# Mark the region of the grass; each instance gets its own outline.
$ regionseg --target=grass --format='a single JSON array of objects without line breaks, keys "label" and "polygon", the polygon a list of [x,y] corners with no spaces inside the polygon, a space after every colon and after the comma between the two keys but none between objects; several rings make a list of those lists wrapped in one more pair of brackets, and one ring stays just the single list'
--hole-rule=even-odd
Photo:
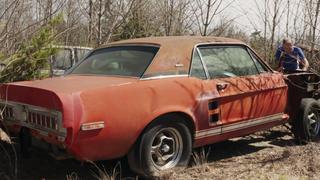
[{"label": "grass", "polygon": [[201,147],[200,149],[194,151],[192,155],[192,159],[195,166],[206,165],[208,162],[208,158],[211,152],[211,147],[209,147],[206,149],[205,147]]},{"label": "grass", "polygon": [[104,166],[100,167],[96,164],[95,163],[90,161],[89,163],[92,164],[97,172],[93,171],[93,176],[98,179],[101,180],[112,180],[121,179],[122,175],[122,171],[121,164],[119,161],[114,168],[113,168],[111,173],[108,173]]},{"label": "grass", "polygon": [[[271,138],[263,133],[258,133],[251,136],[248,136],[246,140],[234,141],[227,143],[222,146],[209,146],[195,149],[191,157],[190,167],[186,168],[175,168],[160,173],[158,179],[168,180],[201,179],[277,179],[281,180],[292,179],[317,179],[320,175],[319,171],[320,167],[320,153],[319,142],[310,143],[305,146],[296,146],[293,142],[291,134],[284,133],[276,138]],[[0,167],[0,179],[17,179],[17,157],[15,152],[14,145],[9,135],[5,133],[5,129],[0,129],[0,152],[2,156]],[[134,177],[126,177],[125,169],[127,167],[119,162],[111,168],[105,168],[101,163],[97,164],[93,162],[89,162],[89,167],[85,169],[85,174],[89,174],[92,179],[104,180],[127,179],[140,179],[138,176]],[[60,179],[75,180],[83,179],[82,173],[77,167],[71,171],[73,173],[66,175],[65,172],[61,174]],[[216,156],[225,151],[233,151],[232,156],[219,160],[211,161],[213,153]],[[66,169],[71,168],[67,165],[60,165],[64,163],[57,163],[57,166],[54,165],[50,168],[56,168]],[[288,129],[279,127],[278,132],[289,132]],[[263,143],[256,146],[256,139],[260,139]],[[19,169],[20,175],[24,173],[27,169]],[[255,150],[247,153],[248,149]],[[34,165],[35,172],[39,173]],[[269,147],[266,142],[273,145]],[[213,152],[210,147],[215,147]],[[3,168],[7,171],[2,172]],[[23,161],[18,162],[23,163]]]},{"label": "grass", "polygon": [[[98,164],[94,162],[90,161],[86,161],[90,164],[91,164],[93,168],[90,170],[93,177],[98,180],[138,180],[138,176],[134,177],[124,177],[122,170],[121,162],[119,160],[116,164],[111,170],[111,171],[106,170],[106,169],[102,164]],[[68,180],[79,180],[82,178],[79,178],[78,174],[74,172],[66,176],[66,178]]]},{"label": "grass", "polygon": [[[178,167],[164,171],[163,171],[159,173],[157,178],[156,179],[166,180],[185,179],[190,179],[190,177],[189,176],[185,176],[181,177],[181,174],[187,174],[189,170],[194,171],[197,173],[201,173],[210,171],[212,170],[210,167],[208,163],[208,158],[211,152],[210,146],[209,148],[202,147],[195,150],[192,154],[191,159],[190,168],[180,167]],[[120,161],[118,161],[114,167],[110,170],[106,170],[104,166],[100,164],[99,165],[93,162],[89,161],[88,162],[94,167],[91,171],[92,174],[95,179],[100,180],[117,180],[121,179],[134,180],[138,180],[139,178],[138,176],[134,177],[125,177],[124,178],[125,174],[123,174],[122,167]],[[77,173],[74,172],[66,176],[66,180],[78,180],[80,179]]]}]

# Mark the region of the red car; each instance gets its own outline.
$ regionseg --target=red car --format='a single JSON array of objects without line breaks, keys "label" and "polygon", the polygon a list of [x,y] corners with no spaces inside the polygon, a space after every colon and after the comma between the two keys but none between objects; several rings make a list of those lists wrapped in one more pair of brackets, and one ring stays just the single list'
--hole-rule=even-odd
[{"label": "red car", "polygon": [[3,84],[0,89],[3,118],[2,124],[6,125],[10,132],[20,135],[22,151],[27,151],[32,140],[36,138],[51,145],[55,151],[63,151],[80,160],[99,160],[119,158],[127,155],[130,167],[139,174],[149,177],[162,170],[187,165],[193,148],[244,135],[285,123],[291,122],[298,141],[303,143],[320,136],[320,132],[319,100],[319,76],[313,73],[297,73],[285,76],[273,70],[257,56],[255,52],[242,42],[232,39],[216,37],[156,37],[119,41],[94,50],[81,62],[76,65],[63,77],[32,81],[18,82]]}]

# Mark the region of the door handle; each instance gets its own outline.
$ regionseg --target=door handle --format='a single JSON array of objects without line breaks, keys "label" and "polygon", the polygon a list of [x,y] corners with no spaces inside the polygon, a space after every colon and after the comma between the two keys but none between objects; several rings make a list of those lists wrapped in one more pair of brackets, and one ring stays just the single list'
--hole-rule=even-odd
[{"label": "door handle", "polygon": [[229,83],[217,83],[216,87],[217,85],[217,90],[223,92],[229,85]]}]

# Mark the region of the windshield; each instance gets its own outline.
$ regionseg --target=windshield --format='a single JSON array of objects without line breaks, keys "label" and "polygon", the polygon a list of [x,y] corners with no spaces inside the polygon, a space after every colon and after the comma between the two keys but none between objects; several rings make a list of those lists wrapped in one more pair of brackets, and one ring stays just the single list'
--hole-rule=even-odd
[{"label": "windshield", "polygon": [[100,49],[94,51],[76,67],[72,70],[70,74],[77,74],[100,75],[105,75],[128,76],[141,77],[148,66],[157,52],[159,48],[158,47],[144,46],[120,46],[118,47],[112,47]]}]

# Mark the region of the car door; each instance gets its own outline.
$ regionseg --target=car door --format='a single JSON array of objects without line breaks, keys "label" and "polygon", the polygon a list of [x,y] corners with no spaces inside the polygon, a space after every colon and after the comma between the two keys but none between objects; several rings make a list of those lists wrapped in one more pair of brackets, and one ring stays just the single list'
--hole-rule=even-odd
[{"label": "car door", "polygon": [[[211,92],[212,96],[207,99],[208,106],[207,112],[208,114],[207,119],[202,119],[202,125],[206,122],[207,126],[202,126],[201,134],[206,134],[206,136],[215,135],[231,132],[235,132],[243,129],[268,123],[281,119],[285,106],[284,102],[286,97],[286,86],[280,74],[274,73],[260,61],[254,53],[244,45],[209,45],[197,46],[196,51],[204,67],[207,79],[203,81],[204,90]],[[192,68],[191,72],[195,71]]]}]

